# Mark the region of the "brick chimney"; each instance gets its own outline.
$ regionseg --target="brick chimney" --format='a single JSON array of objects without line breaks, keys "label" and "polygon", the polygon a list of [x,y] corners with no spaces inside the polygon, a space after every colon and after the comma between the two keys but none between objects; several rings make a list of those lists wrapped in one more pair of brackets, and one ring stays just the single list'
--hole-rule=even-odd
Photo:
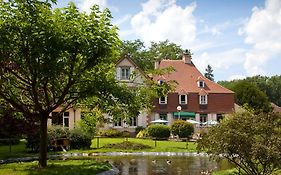
[{"label": "brick chimney", "polygon": [[189,64],[191,64],[191,58],[192,60],[191,53],[190,51],[186,49],[183,54],[182,59],[184,62],[184,63]]}]

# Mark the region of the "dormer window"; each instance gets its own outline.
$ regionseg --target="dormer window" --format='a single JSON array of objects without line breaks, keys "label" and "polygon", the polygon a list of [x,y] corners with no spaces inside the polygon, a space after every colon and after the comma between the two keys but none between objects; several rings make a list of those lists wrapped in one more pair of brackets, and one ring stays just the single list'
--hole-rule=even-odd
[{"label": "dormer window", "polygon": [[162,96],[164,97],[160,97],[159,100],[159,104],[167,104],[167,96]]},{"label": "dormer window", "polygon": [[187,95],[179,95],[179,104],[183,104],[181,105],[187,104]]},{"label": "dormer window", "polygon": [[205,85],[204,81],[198,81],[198,87],[202,88],[206,86]]},{"label": "dormer window", "polygon": [[130,67],[121,67],[121,80],[129,80],[130,74]]},{"label": "dormer window", "polygon": [[161,85],[166,81],[163,80],[158,80],[158,84]]}]

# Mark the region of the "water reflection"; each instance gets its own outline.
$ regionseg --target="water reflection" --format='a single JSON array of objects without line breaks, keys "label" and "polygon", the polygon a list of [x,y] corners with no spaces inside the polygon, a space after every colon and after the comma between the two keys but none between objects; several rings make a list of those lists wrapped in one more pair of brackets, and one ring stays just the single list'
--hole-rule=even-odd
[{"label": "water reflection", "polygon": [[123,156],[116,156],[110,157],[109,161],[120,170],[120,175],[200,175],[200,172],[203,171],[217,170],[220,168],[218,163],[214,162],[215,161],[210,161],[208,157],[201,157],[179,156]]}]

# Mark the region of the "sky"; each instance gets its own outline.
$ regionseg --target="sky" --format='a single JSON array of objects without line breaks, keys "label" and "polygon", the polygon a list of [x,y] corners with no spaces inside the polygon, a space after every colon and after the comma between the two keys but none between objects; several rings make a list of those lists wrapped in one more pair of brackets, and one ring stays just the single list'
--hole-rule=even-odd
[{"label": "sky", "polygon": [[[250,76],[259,75],[272,76],[281,74],[281,0],[72,0],[81,11],[90,12],[90,7],[94,4],[98,4],[101,9],[109,8],[113,16],[112,23],[116,25],[119,29],[119,37],[123,40],[130,40],[141,39],[148,48],[151,41],[157,42],[161,41],[168,40],[179,45],[184,49],[190,49],[193,54],[192,61],[203,74],[208,64],[212,65],[215,81],[226,80],[241,79]],[[64,7],[71,1],[69,0],[58,0],[56,7]]]}]

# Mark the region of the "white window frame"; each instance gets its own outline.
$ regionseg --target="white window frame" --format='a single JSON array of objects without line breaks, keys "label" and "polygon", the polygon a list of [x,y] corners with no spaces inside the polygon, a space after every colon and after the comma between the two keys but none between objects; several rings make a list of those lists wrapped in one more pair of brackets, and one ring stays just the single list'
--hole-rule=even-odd
[{"label": "white window frame", "polygon": [[[138,125],[138,116],[136,116],[130,119],[130,121],[129,126],[132,127],[137,127]],[[134,126],[134,124],[135,124],[135,125]]]},{"label": "white window frame", "polygon": [[205,87],[205,82],[201,80],[199,81],[198,82],[198,87],[202,88]]},{"label": "white window frame", "polygon": [[160,97],[159,100],[159,104],[167,104],[167,96],[164,97],[165,98],[165,101],[161,101],[161,98],[164,98],[162,97]]},{"label": "white window frame", "polygon": [[[63,113],[63,127],[64,127],[68,128],[70,124],[69,117],[70,119],[69,115],[71,114],[67,111]],[[68,119],[68,126],[65,125],[65,119]],[[66,115],[64,114],[68,113],[68,115]]]},{"label": "white window frame", "polygon": [[[180,94],[179,97],[179,104],[183,104],[183,105],[187,104],[187,95],[185,94]],[[181,96],[185,96],[185,101],[183,101],[181,100]]]},{"label": "white window frame", "polygon": [[[129,80],[130,79],[130,75],[131,71],[130,67],[121,67],[120,72],[120,79],[123,80]],[[124,76],[123,74],[124,72]]]},{"label": "white window frame", "polygon": [[[120,118],[116,121],[114,121],[114,127],[122,127],[123,123],[122,119]],[[119,124],[120,124],[120,125],[119,126]]]},{"label": "white window frame", "polygon": [[199,95],[199,104],[204,105],[208,104],[208,99],[207,95]]}]

